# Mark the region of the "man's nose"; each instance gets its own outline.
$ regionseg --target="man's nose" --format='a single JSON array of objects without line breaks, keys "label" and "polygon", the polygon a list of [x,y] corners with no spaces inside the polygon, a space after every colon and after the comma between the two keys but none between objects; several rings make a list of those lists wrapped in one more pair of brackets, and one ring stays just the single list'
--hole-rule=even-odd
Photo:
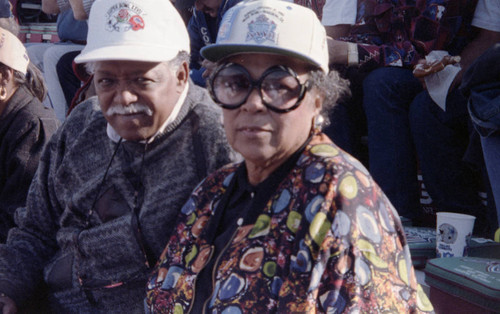
[{"label": "man's nose", "polygon": [[135,102],[137,102],[138,98],[135,92],[132,90],[130,88],[125,82],[121,82],[117,87],[117,90],[115,94],[114,101],[116,103],[118,103],[125,106]]}]

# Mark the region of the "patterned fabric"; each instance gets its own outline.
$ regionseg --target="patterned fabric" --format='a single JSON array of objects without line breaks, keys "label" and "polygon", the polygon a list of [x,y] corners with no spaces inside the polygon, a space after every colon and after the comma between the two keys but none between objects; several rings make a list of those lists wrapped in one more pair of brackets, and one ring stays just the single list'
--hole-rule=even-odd
[{"label": "patterned fabric", "polygon": [[356,24],[351,28],[350,35],[342,40],[358,43],[359,65],[362,70],[368,71],[381,66],[413,67],[419,60],[433,50],[446,50],[453,54],[458,54],[468,42],[474,33],[470,31],[476,0],[358,0],[358,4]]},{"label": "patterned fabric", "polygon": [[432,307],[421,287],[417,284],[401,222],[391,204],[360,163],[337,147],[324,134],[313,138],[287,177],[282,181],[253,224],[239,226],[223,252],[218,256],[212,256],[212,248],[204,232],[210,224],[210,217],[218,210],[217,206],[228,187],[238,165],[226,166],[205,179],[195,190],[181,211],[175,233],[171,237],[147,286],[146,311],[157,313],[188,312],[195,293],[194,288],[197,275],[210,258],[216,258],[214,277],[213,295],[206,303],[208,310],[219,313],[319,312],[383,312],[400,313],[433,311]]}]

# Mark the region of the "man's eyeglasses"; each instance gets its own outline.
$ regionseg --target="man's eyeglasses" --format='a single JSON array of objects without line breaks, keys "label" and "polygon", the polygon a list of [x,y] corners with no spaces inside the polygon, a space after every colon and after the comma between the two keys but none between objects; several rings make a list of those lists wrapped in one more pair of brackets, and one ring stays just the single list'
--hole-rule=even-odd
[{"label": "man's eyeglasses", "polygon": [[285,113],[296,109],[300,104],[310,86],[310,82],[300,83],[297,73],[290,68],[285,66],[274,66],[266,70],[258,80],[253,80],[250,74],[243,66],[232,63],[228,63],[219,67],[214,73],[212,77],[208,88],[212,98],[222,107],[226,109],[236,109],[245,103],[253,89],[257,88],[263,103],[269,109],[278,113]]}]

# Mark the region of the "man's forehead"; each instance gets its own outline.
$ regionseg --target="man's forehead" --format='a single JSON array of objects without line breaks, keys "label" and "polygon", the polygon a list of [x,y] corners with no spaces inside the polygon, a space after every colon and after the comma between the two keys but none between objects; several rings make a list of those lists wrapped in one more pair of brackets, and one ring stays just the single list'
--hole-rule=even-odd
[{"label": "man's forehead", "polygon": [[99,61],[95,62],[95,73],[99,72],[101,73],[105,72],[110,73],[126,73],[130,74],[137,73],[144,73],[152,70],[156,71],[160,71],[163,69],[167,70],[169,67],[168,62],[149,62],[137,61],[109,60],[104,61]]}]

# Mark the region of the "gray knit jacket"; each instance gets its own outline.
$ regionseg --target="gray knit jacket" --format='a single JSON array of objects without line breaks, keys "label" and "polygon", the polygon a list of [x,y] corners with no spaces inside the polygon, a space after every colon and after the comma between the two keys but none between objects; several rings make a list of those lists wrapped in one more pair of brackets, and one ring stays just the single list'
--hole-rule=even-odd
[{"label": "gray knit jacket", "polygon": [[26,207],[18,209],[15,216],[18,227],[11,230],[6,245],[0,245],[0,291],[11,297],[20,306],[27,305],[44,291],[49,291],[51,311],[59,313],[117,312],[128,313],[141,312],[147,278],[174,227],[175,217],[195,186],[208,174],[231,160],[232,152],[227,143],[221,123],[220,111],[203,90],[191,84],[190,90],[177,118],[151,143],[147,145],[137,142],[122,141],[119,145],[109,139],[106,133],[106,122],[99,108],[97,98],[93,97],[76,108],[46,146],[36,176],[30,188]]}]

